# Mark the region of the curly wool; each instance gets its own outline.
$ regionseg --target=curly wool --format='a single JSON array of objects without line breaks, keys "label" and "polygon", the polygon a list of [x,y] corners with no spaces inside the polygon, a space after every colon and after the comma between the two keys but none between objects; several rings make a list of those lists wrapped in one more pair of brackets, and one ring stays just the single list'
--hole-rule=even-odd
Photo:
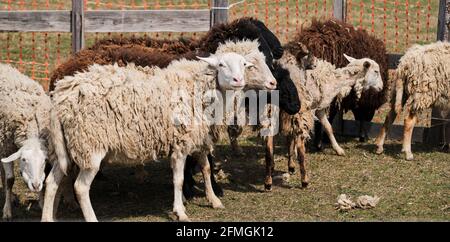
[{"label": "curly wool", "polygon": [[8,156],[15,152],[27,142],[33,142],[39,139],[41,147],[45,152],[47,149],[47,140],[50,122],[49,114],[51,106],[50,98],[46,94],[41,85],[28,77],[24,75],[14,68],[9,65],[0,63],[0,153],[0,157]]},{"label": "curly wool", "polygon": [[[401,82],[394,92],[394,97],[391,99],[395,106],[406,105],[412,113],[420,114],[423,111],[435,106],[441,107],[444,110],[450,110],[450,43],[444,42],[438,42],[427,45],[416,45],[410,48],[401,59],[395,74],[395,80]],[[395,98],[396,92],[401,92],[398,87],[403,88],[402,104]]]},{"label": "curly wool", "polygon": [[[362,83],[364,80],[363,63],[368,59],[362,59],[350,64],[343,68],[338,68],[326,61],[319,59],[315,60],[315,68],[307,71],[300,69],[297,58],[287,50],[284,55],[278,62],[289,71],[299,93],[299,98],[303,101],[302,109],[298,114],[290,116],[283,114],[281,122],[282,126],[281,130],[284,135],[299,135],[305,139],[309,139],[309,135],[314,125],[314,121],[315,111],[328,109],[335,98],[344,98],[349,95],[352,90],[356,90],[355,92],[360,94],[362,91]],[[353,80],[351,84],[342,82],[345,80]],[[335,90],[341,90],[338,92]]]},{"label": "curly wool", "polygon": [[[209,136],[209,127],[205,124],[192,126],[174,125],[172,118],[177,106],[169,97],[174,97],[178,91],[185,90],[191,98],[194,91],[194,81],[204,90],[215,88],[216,71],[211,71],[206,63],[194,61],[181,60],[173,62],[164,70],[157,68],[144,72],[132,65],[121,67],[114,65],[92,65],[87,72],[66,77],[59,81],[53,94],[54,98],[55,110],[63,128],[68,152],[72,160],[80,167],[89,170],[91,158],[96,152],[108,152],[112,153],[110,162],[141,162],[147,160],[154,160],[160,157],[169,155],[174,150],[189,154],[195,149],[210,148],[213,140]],[[185,106],[191,106],[188,100],[182,100]]]},{"label": "curly wool", "polygon": [[339,103],[344,110],[348,110],[357,108],[362,109],[370,109],[375,110],[385,103],[387,98],[387,91],[389,90],[388,75],[388,62],[385,45],[382,40],[368,34],[365,30],[357,29],[351,25],[337,20],[329,20],[324,22],[313,20],[312,25],[294,37],[292,43],[300,42],[307,46],[308,50],[312,52],[317,58],[323,59],[335,65],[339,68],[344,67],[349,63],[342,54],[346,54],[356,58],[370,58],[379,64],[383,82],[383,91],[377,92],[371,89],[363,92],[360,98],[353,92]]}]

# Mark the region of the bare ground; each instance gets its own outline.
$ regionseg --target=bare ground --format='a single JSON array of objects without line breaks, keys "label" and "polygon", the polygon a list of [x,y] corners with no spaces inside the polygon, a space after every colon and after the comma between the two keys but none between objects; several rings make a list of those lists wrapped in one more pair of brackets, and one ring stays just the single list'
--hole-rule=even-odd
[{"label": "bare ground", "polygon": [[[253,134],[241,140],[246,155],[234,157],[228,145],[218,145],[217,155],[226,176],[218,181],[224,188],[225,196],[221,199],[226,208],[221,210],[212,209],[205,200],[200,174],[196,177],[199,182],[198,196],[186,204],[187,212],[193,221],[446,221],[450,220],[450,154],[442,152],[436,147],[419,144],[412,145],[415,156],[415,161],[406,161],[400,153],[401,145],[396,141],[387,142],[385,155],[374,155],[374,145],[361,143],[349,138],[340,139],[347,153],[345,157],[337,157],[329,147],[322,153],[308,153],[307,157],[310,163],[311,176],[311,185],[306,189],[301,189],[298,172],[287,181],[276,180],[273,192],[264,192],[263,178],[264,174],[264,151],[258,139]],[[91,197],[96,213],[100,221],[171,221],[173,217],[171,210],[173,199],[171,172],[167,161],[149,163],[145,166],[149,176],[144,184],[138,184],[133,174],[135,168],[113,166],[104,168],[105,180],[96,180],[92,186]],[[17,178],[15,189],[20,201],[14,212],[16,220],[22,221],[39,220],[40,210],[37,205],[35,194],[29,193],[20,178]],[[344,193],[354,198],[360,195],[376,195],[382,198],[375,209],[343,212],[338,211],[334,208],[338,195]],[[287,171],[287,159],[284,139],[277,142],[276,153],[276,176]],[[80,209],[71,210],[61,205],[59,217],[65,220],[83,220]],[[0,202],[4,202],[4,195],[0,194]]]}]

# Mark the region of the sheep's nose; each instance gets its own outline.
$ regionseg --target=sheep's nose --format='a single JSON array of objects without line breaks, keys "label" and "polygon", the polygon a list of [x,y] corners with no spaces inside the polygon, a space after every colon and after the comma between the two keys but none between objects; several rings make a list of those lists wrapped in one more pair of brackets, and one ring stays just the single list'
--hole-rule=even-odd
[{"label": "sheep's nose", "polygon": [[277,83],[277,81],[275,80],[271,80],[273,81],[269,81],[267,85],[266,85],[268,89],[276,89]]},{"label": "sheep's nose", "polygon": [[237,83],[241,83],[241,80],[238,78],[233,78],[233,81]]},{"label": "sheep's nose", "polygon": [[32,184],[32,188],[33,187],[35,191],[38,191],[40,187],[40,182],[33,182]]}]

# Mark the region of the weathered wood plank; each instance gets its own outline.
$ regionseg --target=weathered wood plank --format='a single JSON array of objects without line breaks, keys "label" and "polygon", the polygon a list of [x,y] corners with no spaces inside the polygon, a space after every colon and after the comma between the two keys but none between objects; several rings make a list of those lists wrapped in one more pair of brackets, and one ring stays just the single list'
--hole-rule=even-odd
[{"label": "weathered wood plank", "polygon": [[84,29],[84,4],[83,0],[72,0],[71,24],[72,38],[72,49],[73,53],[75,53],[83,49],[84,47],[85,40]]},{"label": "weathered wood plank", "polygon": [[211,12],[212,16],[211,17],[211,26],[222,23],[226,23],[228,20],[228,13],[229,1],[227,0],[213,0],[213,5]]},{"label": "weathered wood plank", "polygon": [[36,10],[31,11],[0,11],[0,31],[23,32],[71,32],[71,11],[62,10],[44,11]]},{"label": "weathered wood plank", "polygon": [[210,24],[210,11],[206,9],[204,10],[129,10],[119,11],[107,10],[89,11],[85,12],[85,31],[88,32],[195,32],[208,31]]},{"label": "weathered wood plank", "polygon": [[344,21],[345,21],[346,17],[346,0],[334,0],[333,10],[333,14],[334,18]]},{"label": "weathered wood plank", "polygon": [[449,37],[448,31],[449,33],[449,24],[450,12],[449,14],[450,8],[450,0],[440,0],[439,5],[438,21],[438,25],[437,40],[445,41],[449,41],[450,35]]}]

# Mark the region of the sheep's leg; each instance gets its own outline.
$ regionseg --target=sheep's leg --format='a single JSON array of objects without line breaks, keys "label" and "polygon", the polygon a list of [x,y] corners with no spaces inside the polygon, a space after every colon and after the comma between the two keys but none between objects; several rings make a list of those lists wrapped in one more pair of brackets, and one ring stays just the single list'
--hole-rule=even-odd
[{"label": "sheep's leg", "polygon": [[12,204],[14,197],[13,193],[12,192],[12,188],[14,184],[15,179],[14,174],[14,164],[15,163],[12,162],[8,163],[1,163],[3,164],[4,174],[4,181],[5,199],[5,203],[3,209],[3,219],[8,221],[12,219]]},{"label": "sheep's leg", "polygon": [[272,189],[272,179],[274,168],[274,163],[273,148],[274,150],[273,143],[273,136],[267,136],[265,139],[265,153],[266,169],[265,188],[266,191],[271,191]]},{"label": "sheep's leg", "polygon": [[323,130],[322,125],[320,122],[314,121],[314,140],[313,145],[316,150],[319,151],[323,150]]},{"label": "sheep's leg", "polygon": [[413,155],[411,149],[411,142],[414,126],[416,122],[417,118],[416,114],[410,113],[409,114],[405,119],[404,124],[404,129],[403,146],[403,150],[405,153],[407,161],[408,160],[413,160]]},{"label": "sheep's leg", "polygon": [[5,192],[6,185],[5,176],[5,172],[3,166],[4,165],[0,165],[0,178],[2,183],[2,187]]},{"label": "sheep's leg", "polygon": [[56,197],[59,186],[64,176],[64,174],[57,163],[52,167],[52,169],[46,179],[46,183],[43,208],[41,221],[45,222],[49,222],[54,221],[54,214],[56,214],[56,211],[54,211],[55,202],[56,202],[55,196]]},{"label": "sheep's leg", "polygon": [[238,155],[242,155],[243,153],[243,151],[241,147],[239,146],[237,138],[239,137],[242,132],[243,131],[241,126],[237,125],[229,125],[227,129],[228,134],[229,136],[230,142],[232,149],[233,153]]},{"label": "sheep's leg", "polygon": [[321,110],[317,112],[317,116],[319,119],[319,120],[325,129],[325,131],[330,140],[332,146],[336,153],[341,156],[344,156],[345,154],[344,150],[340,147],[335,138],[332,127],[327,118],[325,111]]},{"label": "sheep's leg", "polygon": [[[53,209],[53,220],[56,220],[57,215],[60,202],[62,194],[62,190],[64,189],[64,184],[63,186],[64,181],[61,181],[60,185],[57,190],[54,200]],[[63,177],[62,180],[64,180],[67,178]],[[45,192],[44,195],[45,197]]]},{"label": "sheep's leg", "polygon": [[185,207],[183,203],[183,198],[182,189],[184,177],[184,170],[187,156],[182,154],[179,152],[174,152],[171,157],[171,167],[173,172],[174,194],[174,199],[173,212],[178,216],[178,220],[183,221],[190,221],[186,214]]},{"label": "sheep's leg", "polygon": [[304,139],[300,138],[297,138],[296,145],[297,145],[298,161],[299,162],[301,179],[302,187],[306,188],[308,186],[309,182],[309,177],[308,164],[306,160],[306,152],[305,143]]},{"label": "sheep's leg", "polygon": [[288,170],[291,175],[294,174],[295,174],[295,161],[297,158],[296,143],[294,137],[290,136],[288,136],[287,139],[287,144],[289,145],[288,158]]},{"label": "sheep's leg", "polygon": [[213,208],[224,208],[224,207],[222,203],[218,197],[216,196],[212,187],[211,176],[211,168],[206,154],[201,154],[199,157],[199,163],[202,169],[202,173],[204,178],[205,188],[206,198],[207,196],[208,201],[212,203]]},{"label": "sheep's leg", "polygon": [[386,118],[382,128],[381,128],[380,132],[377,137],[375,142],[377,146],[376,154],[382,154],[384,150],[384,148],[383,148],[386,137],[390,127],[395,120],[397,116],[397,113],[395,109],[393,108],[392,107]]},{"label": "sheep's leg", "polygon": [[[220,185],[217,184],[216,180],[214,175],[211,175],[211,182],[214,193],[218,196],[221,197],[223,196],[223,190]],[[212,154],[208,154],[208,156],[207,156],[209,164],[211,168],[212,174],[214,173],[215,161],[214,157]]]},{"label": "sheep's leg", "polygon": [[96,154],[92,155],[90,163],[91,167],[88,169],[84,169],[80,168],[80,170],[74,185],[74,189],[82,211],[85,219],[88,222],[96,222],[98,221],[92,206],[90,198],[90,193],[89,195],[91,185],[96,176],[96,175],[100,168],[101,163],[107,152],[96,153]]},{"label": "sheep's leg", "polygon": [[[61,187],[62,187],[62,192],[63,202],[70,210],[74,210],[78,208],[79,206],[75,197],[74,186],[74,181],[72,178],[75,174],[70,175],[72,176],[65,177],[65,178]],[[98,177],[97,175],[96,178]]]},{"label": "sheep's leg", "polygon": [[187,156],[184,171],[184,177],[183,186],[182,188],[184,197],[189,200],[193,198],[194,196],[194,187],[196,183],[193,177],[195,172],[195,168],[197,164],[197,160],[194,159],[194,157],[190,156]]}]

